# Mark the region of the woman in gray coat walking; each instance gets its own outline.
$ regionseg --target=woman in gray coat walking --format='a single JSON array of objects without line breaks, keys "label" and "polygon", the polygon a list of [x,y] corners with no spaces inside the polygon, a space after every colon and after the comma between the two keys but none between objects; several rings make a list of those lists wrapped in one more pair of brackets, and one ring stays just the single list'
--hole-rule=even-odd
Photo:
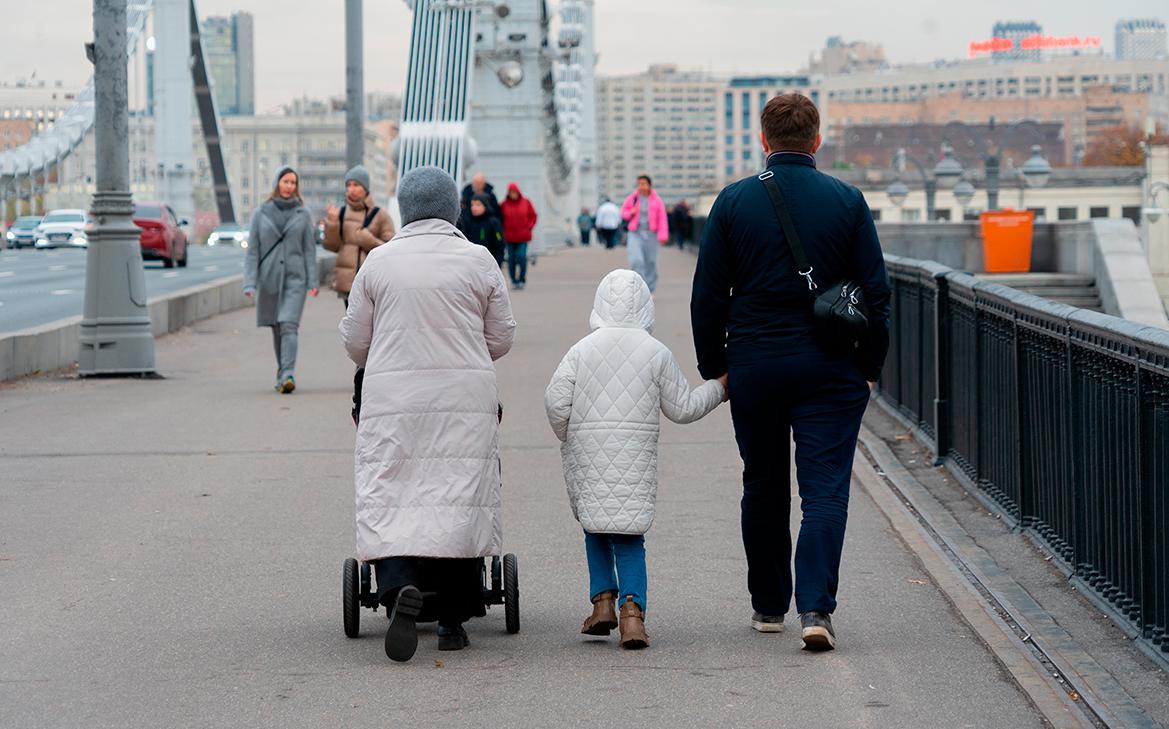
[{"label": "woman in gray coat walking", "polygon": [[250,299],[256,298],[257,327],[271,327],[278,367],[275,390],[288,395],[295,389],[294,371],[297,353],[299,325],[307,294],[318,295],[318,274],[316,262],[315,228],[311,214],[305,206],[299,192],[298,175],[291,167],[283,167],[276,175],[274,189],[268,200],[253,214],[250,226],[250,244],[247,249],[245,264],[244,294]]}]

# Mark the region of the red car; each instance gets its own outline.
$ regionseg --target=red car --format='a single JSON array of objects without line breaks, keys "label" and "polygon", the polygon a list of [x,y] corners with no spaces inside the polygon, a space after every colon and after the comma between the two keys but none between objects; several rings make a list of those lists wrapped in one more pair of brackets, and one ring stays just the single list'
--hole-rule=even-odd
[{"label": "red car", "polygon": [[186,268],[188,256],[188,241],[186,235],[180,226],[187,225],[187,220],[178,220],[172,208],[163,203],[143,202],[136,203],[133,222],[142,229],[140,240],[143,258],[147,260],[161,260],[165,269],[176,265]]}]

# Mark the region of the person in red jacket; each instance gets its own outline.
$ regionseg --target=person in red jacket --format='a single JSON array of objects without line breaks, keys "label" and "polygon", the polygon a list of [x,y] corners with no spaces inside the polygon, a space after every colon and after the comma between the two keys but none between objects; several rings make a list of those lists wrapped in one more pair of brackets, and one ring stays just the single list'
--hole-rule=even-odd
[{"label": "person in red jacket", "polygon": [[526,284],[527,258],[528,245],[531,240],[538,216],[530,200],[523,196],[518,184],[511,182],[508,187],[507,195],[501,204],[504,239],[507,245],[509,272],[514,289],[523,289]]}]

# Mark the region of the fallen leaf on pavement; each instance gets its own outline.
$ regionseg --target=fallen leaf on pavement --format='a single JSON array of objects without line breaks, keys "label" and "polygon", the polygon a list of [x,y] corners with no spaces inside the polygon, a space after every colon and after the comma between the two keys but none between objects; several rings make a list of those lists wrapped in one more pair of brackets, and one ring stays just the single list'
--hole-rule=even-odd
[{"label": "fallen leaf on pavement", "polygon": [[444,661],[440,660],[436,660],[435,663],[435,667],[438,668],[443,668],[446,666],[445,665]]},{"label": "fallen leaf on pavement", "polygon": [[916,579],[909,579],[908,582],[912,584],[919,585],[924,585],[928,584],[926,580]]}]

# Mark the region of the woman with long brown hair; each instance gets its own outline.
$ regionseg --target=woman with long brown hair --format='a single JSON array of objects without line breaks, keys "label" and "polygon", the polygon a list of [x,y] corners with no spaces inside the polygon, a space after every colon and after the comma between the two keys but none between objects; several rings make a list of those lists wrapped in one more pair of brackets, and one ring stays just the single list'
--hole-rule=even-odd
[{"label": "woman with long brown hair", "polygon": [[250,226],[250,243],[246,254],[244,292],[249,299],[256,298],[257,326],[271,328],[278,367],[275,390],[283,394],[290,394],[295,388],[294,372],[297,353],[299,324],[307,295],[318,295],[315,230],[312,215],[305,206],[299,192],[299,179],[296,171],[286,165],[276,174],[273,192],[267,201],[254,212]]}]

